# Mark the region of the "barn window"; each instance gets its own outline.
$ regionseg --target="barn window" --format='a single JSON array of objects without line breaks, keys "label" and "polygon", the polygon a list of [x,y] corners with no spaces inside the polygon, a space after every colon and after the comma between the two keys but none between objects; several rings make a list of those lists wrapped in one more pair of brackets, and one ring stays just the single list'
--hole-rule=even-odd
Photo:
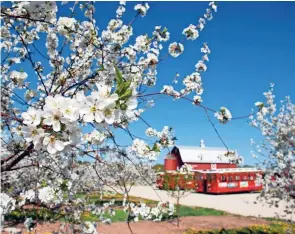
[{"label": "barn window", "polygon": [[242,179],[244,181],[248,180],[247,179],[247,176],[243,176]]},{"label": "barn window", "polygon": [[216,175],[212,175],[212,181],[215,181],[216,179]]},{"label": "barn window", "polygon": [[235,180],[238,181],[240,180],[240,176],[235,176]]}]

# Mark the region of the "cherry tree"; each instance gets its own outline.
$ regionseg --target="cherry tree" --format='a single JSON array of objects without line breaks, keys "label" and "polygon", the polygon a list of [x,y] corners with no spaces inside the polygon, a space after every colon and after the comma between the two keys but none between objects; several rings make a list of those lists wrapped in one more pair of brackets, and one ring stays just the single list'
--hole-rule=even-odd
[{"label": "cherry tree", "polygon": [[256,114],[252,115],[250,123],[253,127],[257,128],[261,133],[263,137],[261,144],[257,144],[252,138],[251,142],[255,150],[251,153],[258,161],[259,166],[264,169],[264,177],[259,178],[259,180],[263,185],[263,190],[259,198],[271,205],[278,207],[281,201],[288,203],[285,210],[286,214],[293,214],[295,207],[295,135],[295,106],[291,101],[290,97],[286,97],[280,104],[279,109],[275,103],[274,84],[271,84],[270,90],[264,93],[266,101],[264,102],[256,102],[255,105],[258,110]]},{"label": "cherry tree", "polygon": [[[99,29],[94,16],[96,3],[90,2],[24,2],[6,2],[1,9],[1,49],[2,55],[1,71],[2,75],[1,84],[1,170],[2,176],[1,215],[6,214],[15,208],[33,202],[51,209],[66,209],[72,219],[79,220],[80,214],[86,209],[103,216],[106,209],[92,206],[75,195],[82,191],[102,189],[114,185],[114,180],[124,180],[129,176],[134,177],[134,157],[143,162],[157,159],[161,151],[174,145],[175,138],[171,127],[166,126],[161,130],[155,130],[142,115],[154,105],[154,97],[163,96],[186,100],[205,111],[220,140],[221,138],[209,115],[214,115],[220,123],[225,124],[234,119],[227,108],[221,107],[218,111],[202,105],[203,84],[202,77],[206,71],[211,51],[206,42],[202,45],[200,58],[190,73],[182,79],[178,75],[156,92],[149,91],[157,82],[157,66],[170,56],[175,58],[184,53],[185,43],[190,40],[195,41],[213,17],[213,13],[217,11],[215,2],[210,2],[202,17],[195,24],[191,24],[183,30],[183,39],[170,43],[166,52],[162,46],[172,38],[167,28],[157,25],[152,33],[137,36],[133,35],[133,25],[138,18],[145,17],[150,8],[148,3],[134,4],[135,16],[130,22],[124,22],[122,16],[126,13],[125,2],[120,2],[115,14],[105,29]],[[127,207],[135,214],[142,213],[142,217],[158,219],[162,212],[171,213],[171,206],[160,205],[153,210],[143,204],[138,206],[134,204]],[[141,121],[147,126],[146,137],[136,136],[129,129],[135,121]],[[124,132],[130,139],[130,146],[118,145],[117,132]],[[81,223],[83,233],[95,233],[95,224]],[[59,8],[70,9],[65,15],[56,17]],[[92,162],[81,166],[78,162],[81,156]],[[184,87],[177,91],[172,85],[181,81]],[[139,178],[145,178],[144,170],[137,167]],[[83,17],[75,17],[75,11],[83,11]],[[121,192],[128,196],[126,189]],[[231,151],[227,154],[235,157]],[[104,160],[103,155],[109,155]]]},{"label": "cherry tree", "polygon": [[180,221],[180,200],[185,197],[189,195],[193,190],[192,188],[194,185],[194,174],[192,171],[192,166],[188,164],[184,164],[181,168],[175,171],[174,170],[172,175],[167,174],[163,176],[163,187],[167,192],[168,196],[175,199],[176,201],[177,226],[179,227]]}]

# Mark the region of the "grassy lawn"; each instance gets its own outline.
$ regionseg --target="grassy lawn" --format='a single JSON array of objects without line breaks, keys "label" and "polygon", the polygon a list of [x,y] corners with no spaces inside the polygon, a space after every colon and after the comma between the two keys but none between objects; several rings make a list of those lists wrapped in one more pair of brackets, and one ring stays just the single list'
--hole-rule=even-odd
[{"label": "grassy lawn", "polygon": [[180,206],[180,217],[191,216],[217,216],[226,215],[226,212],[213,209],[209,208],[193,207],[184,206]]},{"label": "grassy lawn", "polygon": [[[122,210],[118,209],[117,209],[115,214],[116,215],[112,216],[108,214],[105,215],[106,218],[110,218],[112,221],[113,222],[123,222],[127,220],[127,213]],[[92,222],[99,221],[99,218],[97,216],[93,215],[90,215],[86,214],[82,216],[82,220],[85,221],[90,221]]]}]

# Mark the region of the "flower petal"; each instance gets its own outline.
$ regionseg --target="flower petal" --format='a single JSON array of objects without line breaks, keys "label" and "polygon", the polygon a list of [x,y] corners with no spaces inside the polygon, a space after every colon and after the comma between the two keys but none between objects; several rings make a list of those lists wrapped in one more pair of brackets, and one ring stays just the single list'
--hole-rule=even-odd
[{"label": "flower petal", "polygon": [[102,113],[103,112],[97,111],[95,114],[95,120],[97,123],[101,123],[104,119],[104,117]]},{"label": "flower petal", "polygon": [[64,143],[62,141],[58,140],[56,140],[54,144],[54,146],[58,151],[62,151],[65,147]]},{"label": "flower petal", "polygon": [[47,149],[47,151],[51,154],[55,154],[57,151],[55,147],[54,148],[53,144],[48,144]]},{"label": "flower petal", "polygon": [[57,132],[61,130],[61,125],[59,121],[53,121],[53,130]]}]

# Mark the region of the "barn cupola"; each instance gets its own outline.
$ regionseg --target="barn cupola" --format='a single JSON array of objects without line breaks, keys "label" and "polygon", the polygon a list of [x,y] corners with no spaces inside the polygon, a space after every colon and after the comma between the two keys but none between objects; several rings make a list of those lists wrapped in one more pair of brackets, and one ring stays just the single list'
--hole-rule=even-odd
[{"label": "barn cupola", "polygon": [[203,148],[205,148],[205,144],[203,139],[201,139],[200,143],[200,147]]}]

